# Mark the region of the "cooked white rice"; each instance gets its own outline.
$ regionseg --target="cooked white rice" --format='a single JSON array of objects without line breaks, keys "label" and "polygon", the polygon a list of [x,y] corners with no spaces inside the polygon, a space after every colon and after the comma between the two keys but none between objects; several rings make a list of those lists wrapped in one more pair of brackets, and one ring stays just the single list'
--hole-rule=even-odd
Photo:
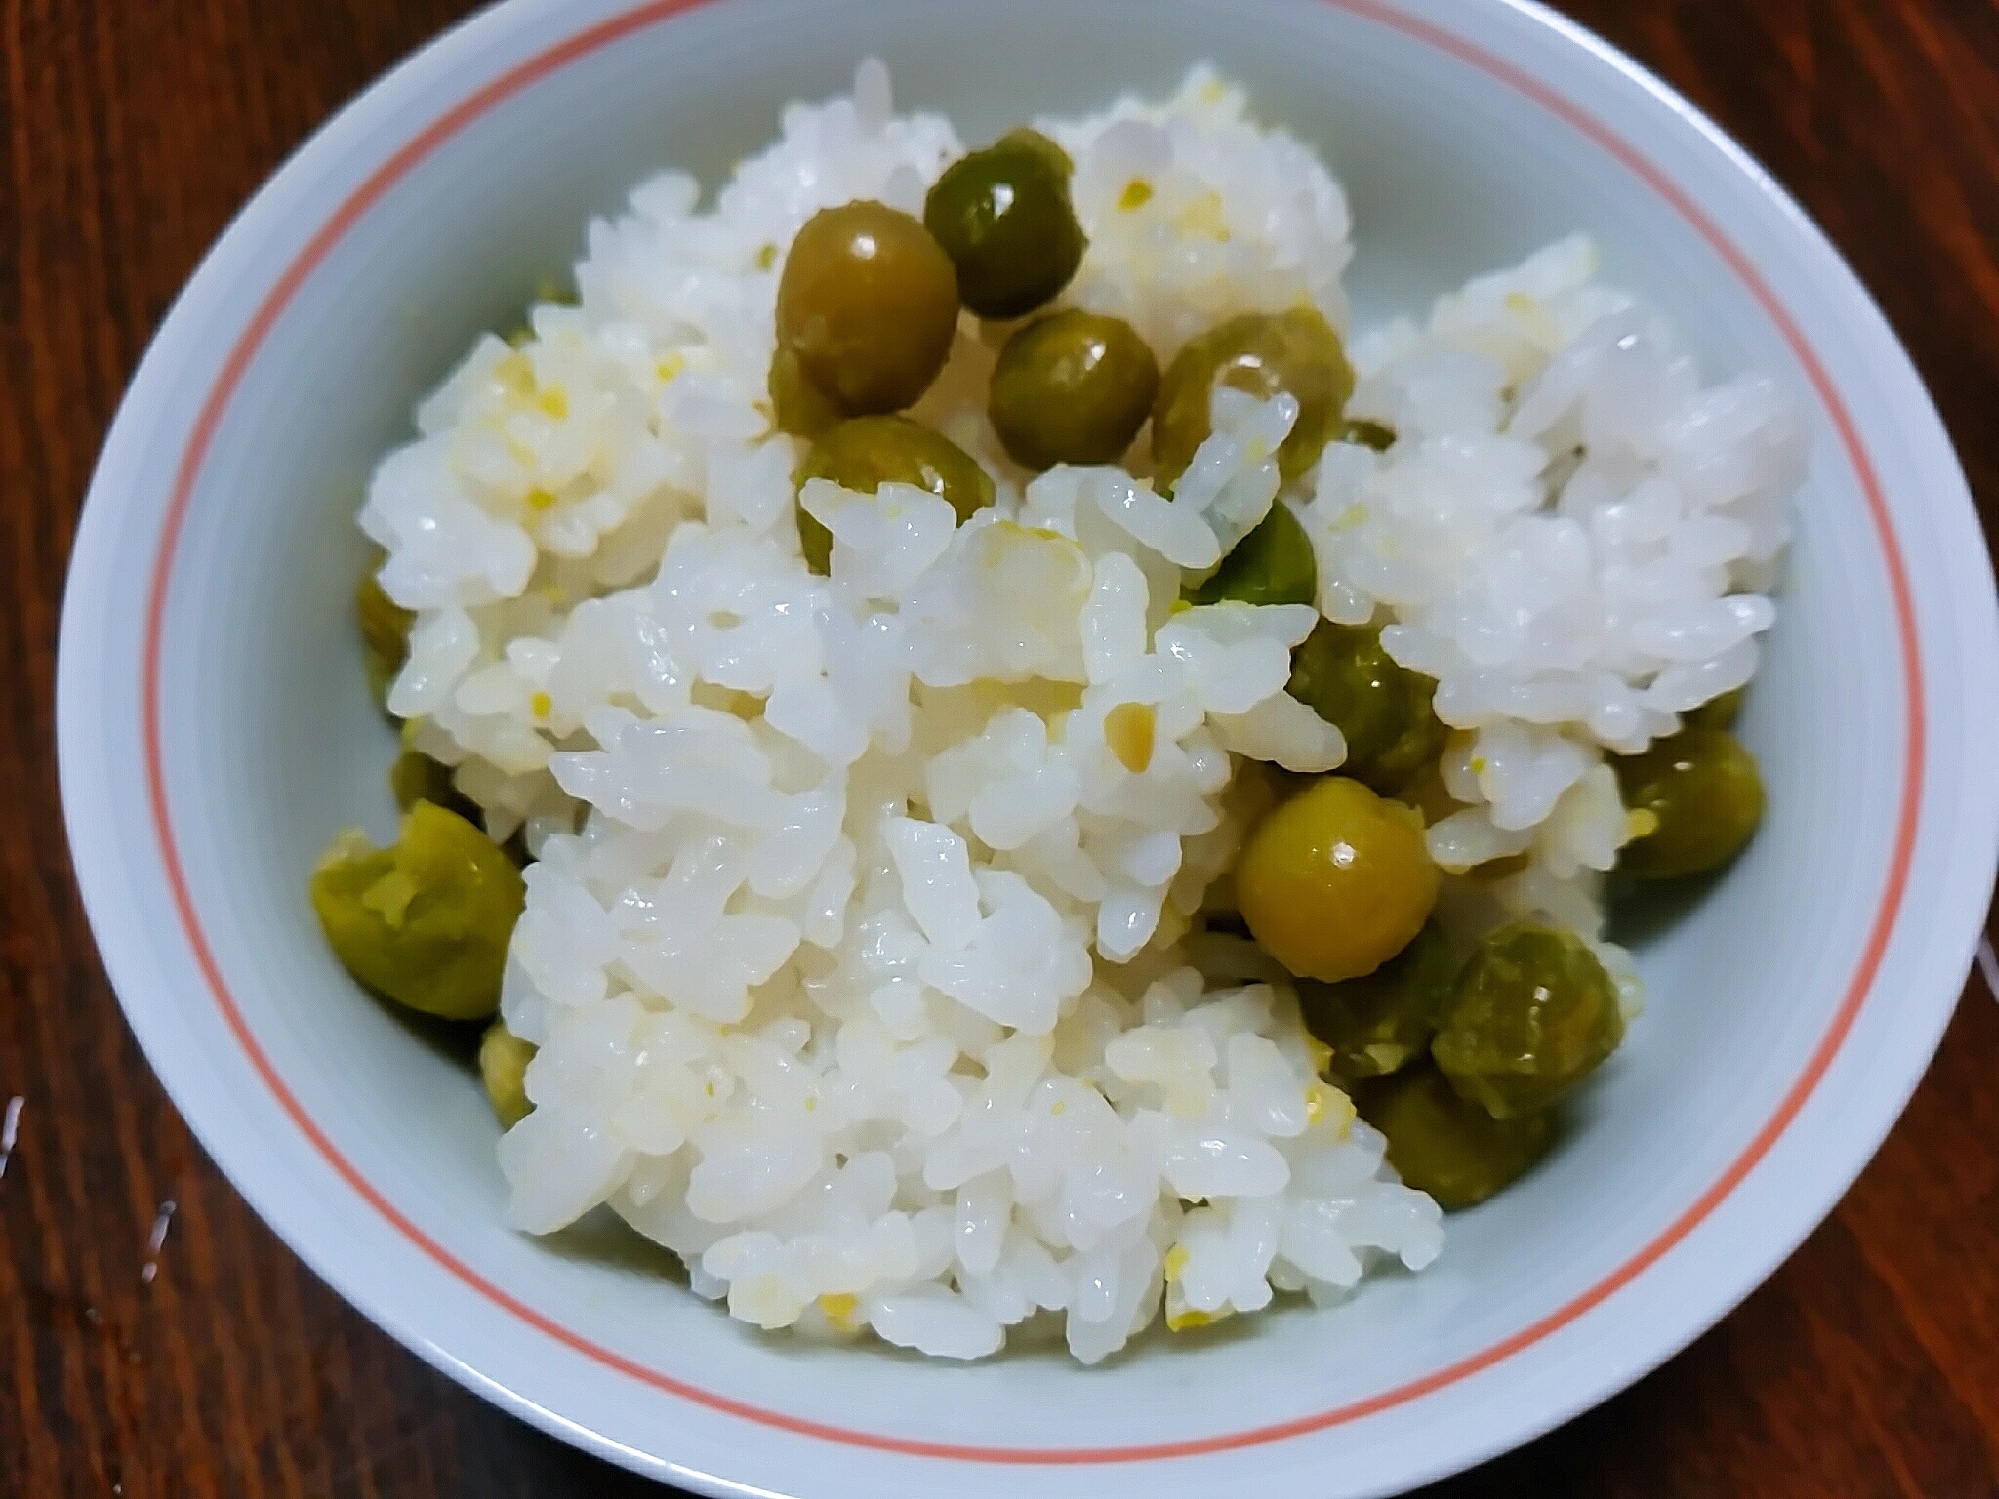
[{"label": "cooked white rice", "polygon": [[[1273,453],[1296,407],[1218,391],[1214,431],[1168,504],[1153,492],[1143,437],[1127,466],[1022,473],[1002,455],[982,412],[991,345],[967,316],[950,367],[917,409],[993,472],[999,502],[960,528],[945,502],[901,485],[863,496],[814,480],[801,502],[836,538],[830,579],[806,571],[792,518],[793,440],[772,433],[764,391],[783,248],[814,210],[863,196],[911,209],[961,145],[944,118],[892,115],[885,71],[867,63],[851,97],[785,110],[782,137],[699,211],[695,181],[670,173],[639,187],[624,218],[591,225],[578,306],[540,305],[519,348],[487,337],[418,412],[419,437],[382,463],[360,521],[388,553],[381,584],[420,618],[389,704],[505,837],[523,824],[533,863],[502,1002],[508,1027],[541,1048],[526,1077],[535,1110],[501,1141],[514,1224],[544,1234],[605,1203],[685,1260],[694,1288],[749,1322],[969,1359],[998,1351],[1011,1328],[1099,1361],[1161,1315],[1175,1329],[1264,1308],[1278,1291],[1336,1300],[1381,1263],[1421,1269],[1441,1250],[1440,1211],[1383,1164],[1381,1138],[1327,1082],[1283,975],[1247,942],[1188,932],[1270,787],[1256,760],[1312,771],[1341,763],[1340,734],[1284,693],[1289,651],[1318,618],[1310,606],[1174,608],[1186,570],[1206,569],[1277,502],[1294,506],[1317,546],[1323,613],[1342,622],[1385,620],[1389,652],[1439,680],[1438,713],[1456,729],[1441,772],[1462,809],[1429,833],[1447,870],[1525,854],[1504,880],[1447,879],[1446,916],[1466,930],[1537,912],[1598,937],[1601,880],[1627,830],[1605,749],[1635,750],[1753,672],[1803,442],[1772,385],[1753,376],[1708,389],[1649,313],[1596,281],[1592,245],[1573,238],[1441,299],[1427,320],[1357,337],[1354,407],[1401,434],[1386,455],[1342,443],[1282,496]],[[1089,251],[1064,300],[1130,319],[1161,355],[1226,314],[1311,300],[1344,329],[1349,224],[1341,188],[1298,141],[1249,122],[1241,93],[1199,69],[1172,100],[1044,126],[1070,150]],[[1623,953],[1599,944],[1636,1012],[1638,984]]]}]

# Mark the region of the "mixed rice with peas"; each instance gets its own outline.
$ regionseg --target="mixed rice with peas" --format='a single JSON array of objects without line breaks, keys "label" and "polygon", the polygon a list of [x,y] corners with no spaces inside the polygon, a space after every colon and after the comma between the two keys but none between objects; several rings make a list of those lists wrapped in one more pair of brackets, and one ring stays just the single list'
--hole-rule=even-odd
[{"label": "mixed rice with peas", "polygon": [[479,1050],[515,1227],[545,1235],[604,1205],[682,1259],[694,1290],[756,1326],[971,1359],[1043,1338],[1095,1363],[1159,1319],[1176,1333],[1298,1295],[1337,1303],[1378,1267],[1424,1268],[1444,1247],[1443,1216],[1505,1189],[1556,1146],[1563,1099],[1615,1052],[1642,1005],[1630,957],[1602,939],[1607,883],[1721,868],[1754,833],[1764,792],[1730,722],[1755,668],[1805,453],[1801,427],[1767,378],[1707,383],[1651,311],[1596,278],[1597,252],[1579,235],[1441,296],[1427,315],[1354,336],[1340,280],[1352,254],[1345,196],[1308,147],[1251,119],[1242,93],[1203,67],[1172,97],[1022,128],[969,152],[940,115],[893,113],[886,70],[864,63],[851,96],[786,109],[780,137],[703,206],[694,180],[672,172],[639,186],[622,218],[592,224],[573,299],[540,302],[515,338],[484,337],[417,413],[417,436],[382,461],[359,521],[381,552],[358,597],[371,670],[404,741],[390,781],[406,818],[389,848],[343,833],[310,889],[332,948],[360,984],[391,1001],[486,1028]]}]

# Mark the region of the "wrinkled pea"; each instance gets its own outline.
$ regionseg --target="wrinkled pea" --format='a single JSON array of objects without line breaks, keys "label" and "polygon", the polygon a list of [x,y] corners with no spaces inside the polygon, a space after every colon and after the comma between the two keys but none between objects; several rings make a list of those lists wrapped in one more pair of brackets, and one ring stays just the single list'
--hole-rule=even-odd
[{"label": "wrinkled pea", "polygon": [[539,1048],[511,1033],[502,1021],[495,1020],[482,1037],[478,1052],[478,1066],[489,1101],[503,1128],[508,1130],[535,1109],[525,1090],[525,1073]]},{"label": "wrinkled pea", "polygon": [[1431,1051],[1454,1090],[1500,1120],[1546,1108],[1583,1079],[1616,1049],[1625,1032],[1615,984],[1599,959],[1574,932],[1524,920],[1489,932],[1458,974]]},{"label": "wrinkled pea", "polygon": [[1307,1029],[1333,1051],[1329,1069],[1339,1078],[1350,1081],[1390,1074],[1425,1056],[1459,968],[1447,937],[1434,919],[1427,922],[1403,950],[1372,973],[1331,985],[1302,979],[1296,989]]},{"label": "wrinkled pea", "polygon": [[[878,202],[858,201],[817,212],[798,232],[781,273],[776,302],[777,344],[796,359],[796,370],[786,374],[817,392],[846,416],[899,411],[917,401],[944,366],[955,336],[958,303],[955,273],[948,256],[918,220]],[[786,387],[794,403],[804,398]]]},{"label": "wrinkled pea", "polygon": [[1001,349],[990,384],[988,410],[995,432],[1009,456],[1026,468],[1039,471],[1061,464],[1107,464],[1119,461],[1149,416],[1160,378],[1156,358],[1136,332],[1123,320],[1070,308],[1019,328]]},{"label": "wrinkled pea", "polygon": [[1754,756],[1723,728],[1693,727],[1656,743],[1639,755],[1613,758],[1611,762],[1637,834],[1619,853],[1618,868],[1642,877],[1672,877],[1715,870],[1729,863],[1747,843],[1760,823],[1766,797]]},{"label": "wrinkled pea", "polygon": [[1211,433],[1210,393],[1218,382],[1265,400],[1283,389],[1299,403],[1299,415],[1277,454],[1281,475],[1290,482],[1311,468],[1337,429],[1356,380],[1337,333],[1315,307],[1301,306],[1282,313],[1243,313],[1194,338],[1178,352],[1163,376],[1153,414],[1153,446],[1159,486],[1168,489],[1191,462],[1198,447]]},{"label": "wrinkled pea", "polygon": [[375,992],[414,1009],[451,1020],[481,1019],[497,1008],[509,937],[524,904],[524,881],[511,860],[485,833],[458,815],[427,801],[418,801],[403,819],[399,841],[387,848],[375,849],[359,831],[335,840],[311,878],[310,897],[332,949],[356,980]]},{"label": "wrinkled pea", "polygon": [[1498,1120],[1479,1105],[1461,1098],[1435,1066],[1424,1063],[1358,1086],[1352,1095],[1359,1114],[1386,1137],[1386,1156],[1408,1186],[1431,1195],[1447,1212],[1464,1209],[1486,1200],[1519,1178],[1552,1147],[1559,1128],[1551,1110]]},{"label": "wrinkled pea", "polygon": [[984,318],[1007,319],[1023,316],[1053,299],[1070,282],[1087,244],[1070,199],[1071,161],[1056,143],[1030,129],[1018,129],[988,147],[967,154],[947,168],[926,196],[922,222],[956,266],[958,294],[967,308]]},{"label": "wrinkled pea", "polygon": [[[874,416],[845,421],[822,435],[810,450],[794,476],[798,490],[811,478],[824,478],[856,493],[873,493],[885,482],[907,483],[948,501],[961,524],[994,501],[994,482],[982,467],[946,436],[903,416]],[[801,547],[809,569],[822,575],[829,573],[833,540],[830,531],[798,505],[797,518]]]},{"label": "wrinkled pea", "polygon": [[1238,910],[1256,941],[1293,975],[1331,983],[1369,973],[1404,949],[1420,930],[1438,899],[1440,876],[1428,853],[1420,815],[1398,802],[1384,799],[1350,777],[1322,776],[1272,810],[1249,834],[1234,873]]},{"label": "wrinkled pea", "polygon": [[1448,732],[1433,710],[1436,680],[1398,665],[1381,646],[1379,629],[1340,625],[1322,619],[1295,652],[1288,692],[1341,730],[1349,750],[1341,770],[1384,794],[1396,792],[1440,756]]},{"label": "wrinkled pea", "polygon": [[1311,604],[1317,600],[1316,563],[1311,541],[1294,512],[1282,500],[1274,502],[1268,515],[1231,550],[1212,575],[1187,595],[1197,605],[1233,599],[1253,604]]}]

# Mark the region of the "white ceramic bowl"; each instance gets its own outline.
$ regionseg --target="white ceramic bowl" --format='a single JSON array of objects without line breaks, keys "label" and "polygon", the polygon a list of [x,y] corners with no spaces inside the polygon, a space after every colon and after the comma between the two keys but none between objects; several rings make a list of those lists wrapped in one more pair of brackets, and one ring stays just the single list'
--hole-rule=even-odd
[{"label": "white ceramic bowl", "polygon": [[[1688,104],[1581,31],[1510,0],[1019,0],[967,6],[926,0],[510,0],[441,39],[343,110],[255,199],[198,272],[146,358],[112,432],[82,521],[62,624],[60,742],[64,805],[89,914],[132,1027],[198,1136],[267,1221],[333,1286],[425,1359],[532,1422],[635,1468],[711,1493],[1078,1495],[1376,1494],[1445,1474],[1549,1428],[1639,1376],[1724,1314],[1820,1220],[1877,1145],[1924,1067],[1959,989],[1999,844],[1994,586],[1964,483],[1921,384],[1871,301],[1799,210]],[[1601,236],[1609,276],[1661,302],[1711,372],[1770,370],[1797,391],[1816,438],[1790,581],[1745,725],[1773,793],[1765,830],[1711,896],[1641,945],[1653,1001],[1557,1157],[1518,1188],[1452,1223],[1445,1258],[1424,1276],[1384,1279],[1339,1311],[1290,1310],[1089,1369],[1039,1355],[950,1368],[878,1350],[819,1350],[747,1331],[638,1262],[520,1238],[502,1228],[493,1125],[475,1081],[343,978],[304,901],[305,875],[332,832],[359,817],[391,827],[381,774],[392,739],[369,703],[346,607],[364,548],[350,520],[369,470],[476,330],[502,324],[580,250],[583,221],[661,164],[716,174],[772,136],[782,102],[839,91],[862,54],[889,60],[903,104],[947,109],[974,140],[1041,109],[1081,110],[1210,58],[1249,85],[1258,110],[1319,145],[1351,190],[1360,247],[1352,282],[1362,322],[1580,226]]]}]

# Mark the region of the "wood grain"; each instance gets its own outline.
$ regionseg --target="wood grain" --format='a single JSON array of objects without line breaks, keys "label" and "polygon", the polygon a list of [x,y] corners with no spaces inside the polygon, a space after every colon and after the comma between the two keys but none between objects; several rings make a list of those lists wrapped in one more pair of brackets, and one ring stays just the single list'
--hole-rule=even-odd
[{"label": "wood grain", "polygon": [[[434,1374],[347,1309],[264,1229],[193,1144],[124,1028],[83,921],[60,833],[51,716],[62,574],[83,489],[118,395],[177,288],[238,205],[317,123],[382,69],[470,8],[463,0],[0,0],[0,479],[0,587],[0,777],[21,799],[0,851],[0,1100],[22,1096],[18,1145],[0,1183],[0,1495],[204,1499],[658,1494],[543,1437]],[[1999,1489],[1999,1006],[1973,982],[1925,1082],[1879,1157],[1827,1223],[1734,1316],[1629,1392],[1521,1452],[1427,1492],[1434,1499],[1525,1494],[1835,1496],[1979,1499]],[[1829,230],[1910,346],[1960,446],[1990,536],[1999,520],[1999,264],[1999,6],[1977,0],[1571,0],[1563,7],[1663,73],[1749,146]],[[147,1246],[167,1202],[174,1207],[150,1277]]]}]

